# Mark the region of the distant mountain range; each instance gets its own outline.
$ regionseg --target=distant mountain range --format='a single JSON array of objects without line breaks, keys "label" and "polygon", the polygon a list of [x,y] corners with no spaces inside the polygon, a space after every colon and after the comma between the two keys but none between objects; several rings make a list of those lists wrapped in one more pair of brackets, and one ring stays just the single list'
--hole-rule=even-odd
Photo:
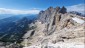
[{"label": "distant mountain range", "polygon": [[33,22],[37,19],[37,15],[24,15],[26,16],[22,15],[16,15],[18,16],[13,16],[6,18],[0,20],[0,41],[7,42],[11,42],[20,41],[20,40],[24,33],[26,33],[26,29],[29,29],[29,26],[28,25],[32,22]]},{"label": "distant mountain range", "polygon": [[85,17],[85,14],[74,11],[70,11],[69,13],[74,14]]}]

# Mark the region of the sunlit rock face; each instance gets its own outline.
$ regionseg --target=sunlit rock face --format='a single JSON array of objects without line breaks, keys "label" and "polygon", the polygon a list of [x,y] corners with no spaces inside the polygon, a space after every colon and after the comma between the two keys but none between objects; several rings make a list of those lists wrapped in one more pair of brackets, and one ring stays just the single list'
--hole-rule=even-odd
[{"label": "sunlit rock face", "polygon": [[[84,37],[85,29],[84,31],[85,27],[85,17],[80,16],[75,14],[72,14],[68,13],[66,8],[65,7],[59,8],[61,7],[52,8],[54,7],[49,7],[47,10],[43,11],[42,10],[39,14],[38,20],[33,24],[31,25],[35,27],[35,28],[31,29],[35,32],[28,38],[27,37],[27,42],[26,44],[25,41],[22,42],[22,44],[25,43],[24,47],[22,48],[84,48],[84,42],[85,44],[84,39],[85,41]],[[32,32],[30,29],[31,33],[32,33]],[[30,33],[29,30],[28,32]]]},{"label": "sunlit rock face", "polygon": [[47,22],[48,22],[51,20],[51,16],[52,18],[55,14],[60,13],[64,14],[67,13],[67,9],[65,7],[59,8],[61,7],[52,8],[54,7],[49,7],[47,10],[43,11],[42,10],[39,14],[39,19],[42,23]]},{"label": "sunlit rock face", "polygon": [[[43,11],[40,12],[38,16],[38,19],[34,22],[30,24],[29,25],[29,30],[26,30],[26,33],[22,36],[22,40],[20,44],[21,46],[22,44],[23,48],[84,48],[84,46],[85,40],[84,42],[85,38],[84,39],[85,35],[84,37],[85,29],[85,17],[80,16],[75,14],[68,13],[66,8],[65,7],[59,8],[61,7],[52,8],[54,7],[49,7],[47,10]],[[21,27],[23,27],[22,25]],[[22,22],[23,24],[23,21]]]}]

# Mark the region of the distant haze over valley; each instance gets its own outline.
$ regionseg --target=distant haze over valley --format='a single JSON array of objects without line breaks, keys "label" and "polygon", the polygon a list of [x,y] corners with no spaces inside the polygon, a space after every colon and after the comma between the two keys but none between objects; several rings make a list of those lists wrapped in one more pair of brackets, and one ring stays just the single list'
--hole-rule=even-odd
[{"label": "distant haze over valley", "polygon": [[85,30],[85,5],[84,0],[0,0],[0,48],[84,48],[85,44],[84,39],[85,41],[85,34],[84,36]]}]

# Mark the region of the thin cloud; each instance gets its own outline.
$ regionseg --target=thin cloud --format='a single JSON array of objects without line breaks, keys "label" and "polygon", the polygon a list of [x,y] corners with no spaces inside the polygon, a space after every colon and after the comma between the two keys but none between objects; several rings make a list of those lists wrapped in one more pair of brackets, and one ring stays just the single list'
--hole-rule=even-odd
[{"label": "thin cloud", "polygon": [[79,5],[68,6],[67,9],[68,13],[70,11],[76,11],[84,14],[85,11],[84,6],[85,8],[85,4],[77,4]]},{"label": "thin cloud", "polygon": [[16,10],[12,9],[0,8],[0,14],[37,14],[41,11],[37,9],[25,10]]}]

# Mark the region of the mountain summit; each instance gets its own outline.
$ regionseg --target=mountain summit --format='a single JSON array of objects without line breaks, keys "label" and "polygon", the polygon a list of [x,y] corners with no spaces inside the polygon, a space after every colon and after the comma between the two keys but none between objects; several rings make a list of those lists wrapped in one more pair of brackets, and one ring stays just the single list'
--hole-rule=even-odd
[{"label": "mountain summit", "polygon": [[[5,47],[11,48],[15,47],[16,48],[15,45],[19,46],[23,46],[21,47],[24,48],[84,48],[84,45],[85,41],[84,43],[85,37],[84,39],[85,35],[84,37],[85,29],[85,17],[81,16],[76,14],[68,13],[66,8],[63,6],[62,8],[58,7],[55,8],[51,7],[50,7],[44,11],[40,11],[40,14],[39,12],[37,20],[34,19],[33,22],[30,22],[27,18],[23,18],[20,20],[19,20],[12,24],[12,26],[8,25],[10,26],[10,29],[8,29],[6,30],[11,32],[11,33],[12,34],[6,34],[3,36],[7,37],[6,35],[12,36],[8,38],[12,40],[15,39],[15,44],[14,41],[12,45],[10,45],[10,44]],[[13,32],[12,33],[11,30],[12,29]],[[22,48],[20,47],[18,47],[20,48]]]},{"label": "mountain summit", "polygon": [[43,11],[40,12],[38,16],[38,20],[33,24],[31,26],[35,27],[35,28],[27,32],[23,37],[29,37],[24,39],[23,40],[21,44],[28,48],[34,48],[32,47],[39,48],[64,48],[62,47],[69,48],[74,47],[75,48],[79,48],[77,47],[79,43],[80,45],[80,47],[85,48],[83,47],[84,45],[84,39],[85,41],[84,37],[85,29],[84,31],[85,27],[84,29],[85,25],[85,17],[80,16],[75,14],[68,13],[66,8],[65,7],[59,8],[61,7],[52,8],[54,7],[49,7],[47,10]]}]

